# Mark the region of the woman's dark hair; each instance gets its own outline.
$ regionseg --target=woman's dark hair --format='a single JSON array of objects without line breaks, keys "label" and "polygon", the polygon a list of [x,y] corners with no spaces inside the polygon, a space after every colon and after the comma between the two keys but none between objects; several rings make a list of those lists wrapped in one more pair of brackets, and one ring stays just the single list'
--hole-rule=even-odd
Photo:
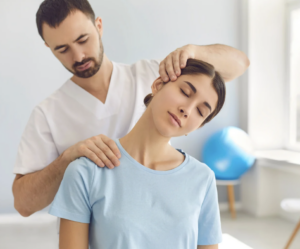
[{"label": "woman's dark hair", "polygon": [[42,27],[43,23],[47,23],[50,27],[55,28],[59,26],[68,15],[76,10],[78,10],[82,12],[94,22],[95,20],[95,15],[93,10],[87,0],[45,0],[41,3],[36,15],[36,22],[39,34],[43,39],[43,32]]},{"label": "woman's dark hair", "polygon": [[[219,113],[222,108],[225,101],[226,91],[225,82],[217,71],[215,71],[214,67],[210,64],[206,62],[200,60],[192,59],[188,59],[187,64],[185,68],[181,69],[181,75],[195,75],[200,74],[209,76],[212,79],[212,83],[215,90],[218,96],[218,100],[217,105],[215,109],[204,121],[201,125],[200,127],[204,126],[204,125],[210,121]],[[151,94],[148,94],[144,99],[144,103],[147,107],[149,104],[151,102],[152,98]],[[164,85],[168,83],[169,82],[163,82]]]}]

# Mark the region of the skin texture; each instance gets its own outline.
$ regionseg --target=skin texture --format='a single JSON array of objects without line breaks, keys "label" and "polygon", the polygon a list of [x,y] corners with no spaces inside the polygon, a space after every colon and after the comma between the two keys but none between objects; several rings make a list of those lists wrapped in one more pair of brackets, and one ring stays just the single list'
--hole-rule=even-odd
[{"label": "skin texture", "polygon": [[[179,77],[175,82],[164,84],[161,78],[156,79],[152,85],[153,98],[146,110],[135,126],[127,135],[120,139],[120,143],[129,154],[137,161],[150,169],[163,171],[172,169],[180,165],[184,160],[184,156],[168,143],[171,138],[191,132],[199,128],[204,121],[209,116],[210,111],[204,104],[204,102],[210,103],[213,112],[216,107],[218,99],[217,94],[212,85],[212,79],[205,75],[184,75]],[[88,228],[87,224],[67,220],[63,220],[60,227],[60,249],[67,249],[88,248]],[[174,125],[170,118],[169,112],[175,114],[181,121],[181,126]],[[199,246],[196,248],[207,249],[216,249],[219,245],[211,245],[207,246]],[[190,87],[185,81],[191,82],[198,92],[193,92]],[[200,109],[203,116],[198,113]]]},{"label": "skin texture", "polygon": [[[76,11],[71,14],[56,28],[51,28],[47,24],[43,24],[43,36],[45,40],[45,44],[64,67],[68,70],[74,73],[72,81],[97,98],[103,103],[105,103],[112,73],[112,63],[106,56],[104,52],[101,40],[103,35],[103,28],[102,19],[98,16],[94,23],[80,11]],[[50,164],[46,166],[42,170],[25,175],[17,174],[12,187],[14,198],[14,205],[17,211],[23,216],[28,216],[48,206],[53,200],[68,164],[78,157],[85,156],[95,162],[98,166],[112,168],[119,165],[120,152],[113,140],[102,134],[100,134],[79,142],[73,145],[65,151],[56,159]],[[173,51],[160,63],[159,72],[166,82],[171,78],[171,81],[175,82],[178,76],[174,75],[175,70],[180,70],[179,65],[183,64],[184,67],[188,58],[194,58],[203,60],[213,65],[226,81],[234,79],[243,73],[249,65],[249,61],[246,55],[242,52],[229,46],[217,44],[205,46],[193,45],[189,44]],[[95,66],[95,61],[101,65],[98,71],[89,78],[79,77],[74,67],[92,58],[91,68]],[[55,48],[62,45],[67,45],[57,50]],[[68,49],[65,53],[61,53],[67,48]],[[80,37],[85,34],[86,36]]]},{"label": "skin texture", "polygon": [[[76,81],[92,77],[99,69],[103,61],[103,45],[101,40],[102,32],[102,22],[100,18],[96,18],[95,25],[81,12],[76,12],[63,21],[59,28],[55,29],[44,23],[43,26],[43,32],[46,46],[50,48],[52,52],[67,70],[74,74],[73,79]],[[91,68],[95,68],[95,64],[100,64],[98,70],[93,74],[89,75],[89,77],[82,77],[83,72],[78,70],[76,66],[90,59],[94,60],[89,70],[85,71],[91,71]]]},{"label": "skin texture", "polygon": [[89,237],[89,224],[76,222],[64,219],[61,219],[60,223],[59,242],[59,248],[62,249],[88,249],[89,243],[88,239]]},{"label": "skin texture", "polygon": [[[162,132],[165,136],[172,137],[183,136],[181,135],[187,134],[199,128],[206,118],[213,112],[216,107],[218,98],[217,94],[213,87],[211,77],[204,75],[184,75],[179,77],[174,83],[168,83],[164,85],[160,77],[153,83],[152,88],[153,96],[157,99],[149,104],[151,104],[152,118],[154,121],[157,128],[161,126],[157,123],[162,121],[165,115],[169,118],[167,111],[176,115],[181,121],[181,126],[177,133],[165,134],[167,132]],[[186,82],[190,82],[196,88],[197,92],[195,94]],[[211,111],[203,102],[207,102],[212,107]]]},{"label": "skin texture", "polygon": [[218,245],[199,245],[198,244],[197,249],[218,249]]}]

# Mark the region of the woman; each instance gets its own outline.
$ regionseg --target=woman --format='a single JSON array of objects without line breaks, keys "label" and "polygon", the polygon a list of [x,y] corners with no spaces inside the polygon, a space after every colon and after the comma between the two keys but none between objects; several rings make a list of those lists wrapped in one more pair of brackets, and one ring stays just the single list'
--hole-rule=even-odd
[{"label": "woman", "polygon": [[221,230],[216,186],[214,173],[204,164],[185,153],[170,146],[169,141],[172,137],[182,136],[195,130],[211,120],[221,109],[225,100],[225,84],[219,75],[210,64],[201,61],[190,59],[178,79],[174,82],[164,83],[159,77],[152,85],[152,94],[147,96],[144,101],[147,107],[144,113],[132,130],[126,136],[115,140],[121,153],[120,166],[112,170],[97,167],[92,161],[83,157],[72,162],[68,167],[56,196],[51,206],[49,213],[61,218],[60,231],[60,249],[87,249],[90,245],[90,249],[177,249],[217,249],[222,237]]}]

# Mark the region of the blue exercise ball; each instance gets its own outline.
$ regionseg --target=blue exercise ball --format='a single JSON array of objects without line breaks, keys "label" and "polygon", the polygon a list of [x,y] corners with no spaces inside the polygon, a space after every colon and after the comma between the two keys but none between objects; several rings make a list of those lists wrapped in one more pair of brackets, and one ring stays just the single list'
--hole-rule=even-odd
[{"label": "blue exercise ball", "polygon": [[253,165],[255,161],[255,157],[253,155],[253,148],[252,143],[247,133],[240,129],[236,127],[231,126],[222,129],[213,134],[204,144],[202,151],[202,158],[203,162],[209,166],[215,173],[216,179],[225,180],[234,180],[238,179]]}]

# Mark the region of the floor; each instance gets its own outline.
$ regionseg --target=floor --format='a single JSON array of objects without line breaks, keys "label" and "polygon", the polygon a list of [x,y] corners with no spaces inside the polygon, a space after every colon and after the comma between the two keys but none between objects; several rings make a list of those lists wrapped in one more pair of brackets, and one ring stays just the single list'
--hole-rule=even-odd
[{"label": "floor", "polygon": [[[296,225],[284,219],[278,217],[258,218],[253,217],[246,213],[238,212],[236,220],[232,220],[229,213],[223,211],[221,214],[222,232],[230,235],[254,249],[284,249],[284,248]],[[300,231],[299,231],[289,249],[300,249]]]},{"label": "floor", "polygon": [[[296,225],[280,218],[276,217],[265,218],[259,219],[242,212],[238,212],[236,221],[231,219],[229,213],[221,212],[222,232],[227,235],[224,239],[225,243],[219,247],[222,249],[283,249],[295,226]],[[54,249],[58,248],[58,237],[56,231],[56,218],[49,215],[37,214],[27,218],[22,218],[20,223],[20,216],[17,220],[12,216],[0,216],[0,249],[41,249]],[[290,249],[300,249],[300,231],[291,246]],[[229,247],[224,244],[231,243]],[[29,221],[31,225],[28,225]],[[242,246],[243,243],[245,247]]]}]

